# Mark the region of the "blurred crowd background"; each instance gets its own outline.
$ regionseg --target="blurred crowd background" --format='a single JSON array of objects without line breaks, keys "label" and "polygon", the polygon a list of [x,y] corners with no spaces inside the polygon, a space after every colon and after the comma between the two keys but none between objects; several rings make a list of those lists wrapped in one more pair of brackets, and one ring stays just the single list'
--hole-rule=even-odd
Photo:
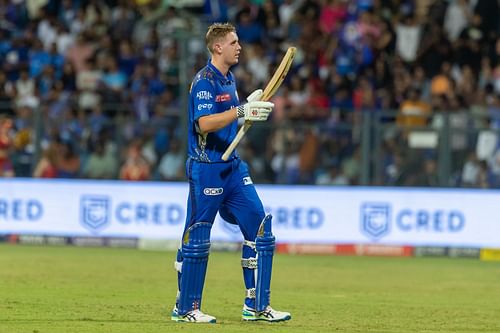
[{"label": "blurred crowd background", "polygon": [[64,0],[0,0],[0,177],[82,178],[103,179],[184,181],[186,96],[192,76],[208,61],[204,41],[205,28],[213,21],[234,23],[244,50],[239,64],[234,68],[241,100],[255,89],[264,87],[289,45],[297,46],[298,54],[286,81],[273,101],[276,106],[269,123],[253,127],[237,151],[249,162],[254,182],[284,184],[429,186],[500,188],[500,151],[498,143],[500,120],[500,11],[498,0],[138,0],[134,1]]}]

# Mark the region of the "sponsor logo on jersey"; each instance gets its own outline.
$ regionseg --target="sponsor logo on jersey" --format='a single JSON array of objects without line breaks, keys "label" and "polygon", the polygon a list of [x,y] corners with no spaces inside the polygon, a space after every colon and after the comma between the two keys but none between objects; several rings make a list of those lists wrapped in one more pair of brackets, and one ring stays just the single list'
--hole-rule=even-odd
[{"label": "sponsor logo on jersey", "polygon": [[217,95],[215,100],[217,101],[215,102],[223,102],[230,101],[231,99],[231,98],[230,94],[226,93],[226,94]]},{"label": "sponsor logo on jersey", "polygon": [[253,184],[253,182],[251,178],[252,177],[247,176],[249,177],[244,177],[243,180],[244,185],[248,185]]},{"label": "sponsor logo on jersey", "polygon": [[223,188],[204,188],[203,193],[206,195],[210,196],[214,196],[221,195],[223,192]]},{"label": "sponsor logo on jersey", "polygon": [[203,109],[206,109],[211,110],[213,106],[213,104],[210,104],[207,103],[203,104],[199,104],[197,108],[199,111]]},{"label": "sponsor logo on jersey", "polygon": [[210,92],[208,91],[200,91],[196,93],[196,98],[200,100],[208,100],[212,99],[212,96]]}]

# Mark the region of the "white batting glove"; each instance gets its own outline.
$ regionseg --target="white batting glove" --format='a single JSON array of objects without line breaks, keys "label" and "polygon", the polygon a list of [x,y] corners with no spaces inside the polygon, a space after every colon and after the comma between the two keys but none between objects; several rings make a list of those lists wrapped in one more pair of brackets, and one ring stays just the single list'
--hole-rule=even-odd
[{"label": "white batting glove", "polygon": [[261,98],[263,94],[263,90],[262,89],[258,89],[254,91],[247,97],[247,102],[259,101]]},{"label": "white batting glove", "polygon": [[270,102],[260,101],[253,101],[237,107],[237,113],[239,118],[243,118],[250,121],[266,121],[269,115],[272,111],[274,107],[274,104]]},{"label": "white batting glove", "polygon": [[237,108],[238,112],[238,117],[246,120],[255,121],[266,121],[274,105],[274,103],[259,101],[263,94],[263,89],[257,89],[250,94],[247,98],[248,103],[241,105]]}]

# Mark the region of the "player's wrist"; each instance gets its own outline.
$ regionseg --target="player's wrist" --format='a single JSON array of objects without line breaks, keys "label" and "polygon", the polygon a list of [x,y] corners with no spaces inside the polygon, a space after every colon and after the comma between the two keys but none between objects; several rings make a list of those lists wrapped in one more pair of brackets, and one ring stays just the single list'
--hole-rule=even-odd
[{"label": "player's wrist", "polygon": [[243,118],[245,115],[245,107],[244,105],[240,105],[236,107],[236,113],[238,118]]}]

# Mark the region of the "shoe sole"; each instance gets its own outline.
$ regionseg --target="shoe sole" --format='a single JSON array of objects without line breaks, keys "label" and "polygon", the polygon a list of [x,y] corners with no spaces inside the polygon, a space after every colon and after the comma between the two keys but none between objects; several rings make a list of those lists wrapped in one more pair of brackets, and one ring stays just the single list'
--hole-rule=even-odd
[{"label": "shoe sole", "polygon": [[212,320],[207,322],[191,321],[181,319],[177,319],[171,318],[171,320],[180,323],[187,323],[204,324],[215,324],[216,322],[216,320]]},{"label": "shoe sole", "polygon": [[216,319],[214,319],[208,322],[190,321],[182,319],[182,318],[177,315],[172,315],[171,318],[171,320],[176,322],[183,323],[207,323],[214,324],[216,323]]},{"label": "shoe sole", "polygon": [[243,322],[244,321],[258,321],[275,322],[279,322],[286,321],[291,319],[291,316],[286,316],[286,317],[278,319],[273,319],[271,320],[263,318],[259,318],[253,317],[254,318],[242,317]]}]

